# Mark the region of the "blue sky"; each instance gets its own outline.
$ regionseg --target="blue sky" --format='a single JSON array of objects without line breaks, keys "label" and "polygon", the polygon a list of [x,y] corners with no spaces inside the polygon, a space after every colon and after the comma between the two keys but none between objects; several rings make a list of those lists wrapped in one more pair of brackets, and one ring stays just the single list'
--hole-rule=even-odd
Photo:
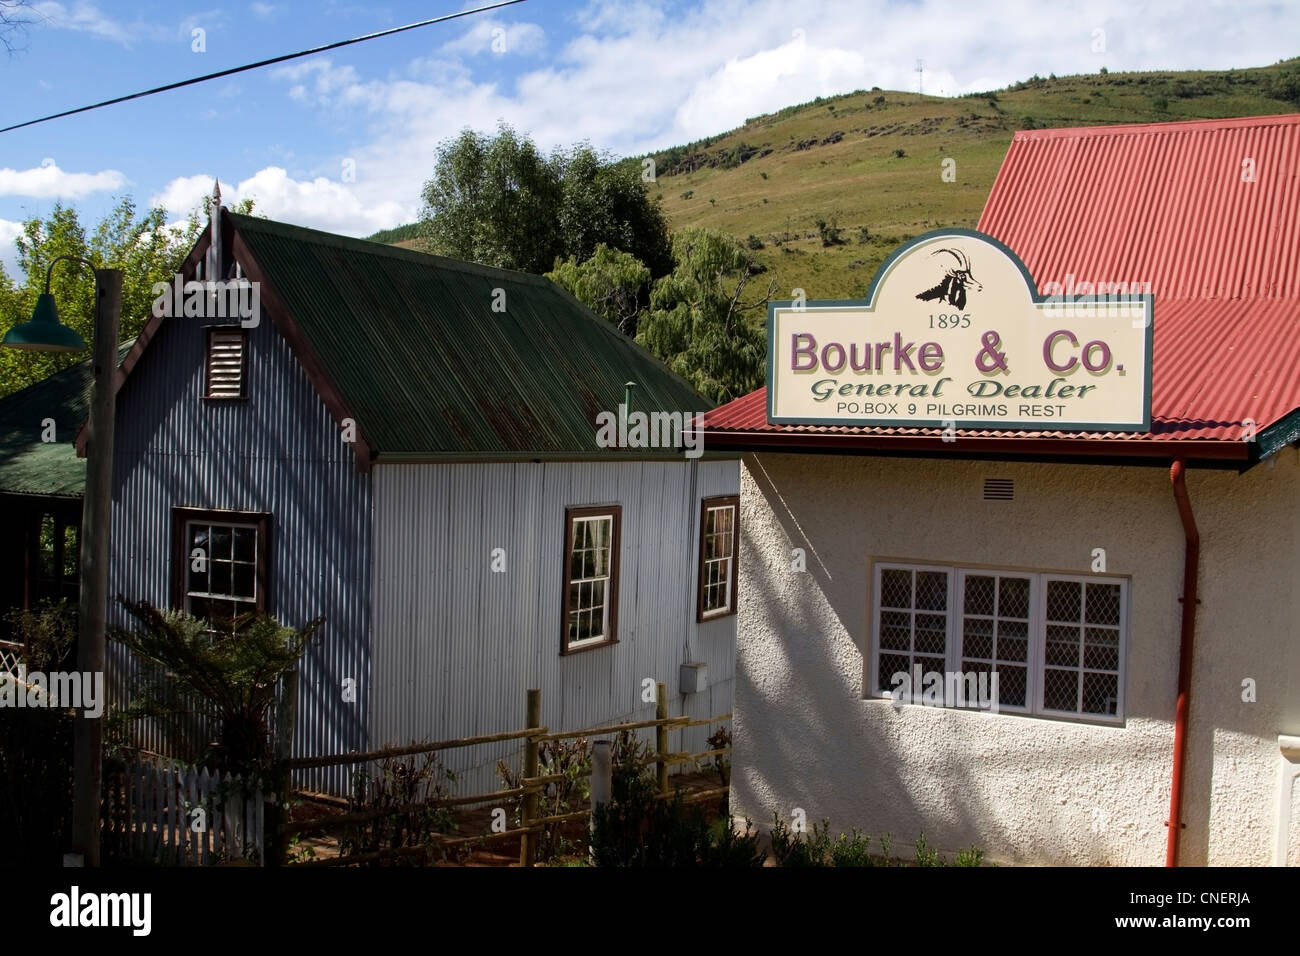
[{"label": "blue sky", "polygon": [[[504,119],[546,147],[583,140],[623,156],[734,128],[753,115],[811,99],[861,88],[916,89],[915,60],[925,59],[925,92],[948,95],[998,87],[1032,75],[1144,69],[1215,69],[1264,65],[1300,52],[1294,4],[1279,2],[1177,2],[1170,0],[1029,3],[860,0],[590,0],[530,0],[510,7],[0,135],[0,260],[13,266],[12,239],[22,219],[46,214],[56,200],[75,204],[91,225],[123,194],[164,207],[180,221],[219,176],[227,202],[250,195],[273,218],[358,236],[415,219],[437,144],[466,126],[488,131]],[[4,88],[0,126],[204,73],[482,4],[478,3],[259,0],[225,5],[107,0],[34,0],[39,17],[18,40],[23,49],[0,59]]]}]

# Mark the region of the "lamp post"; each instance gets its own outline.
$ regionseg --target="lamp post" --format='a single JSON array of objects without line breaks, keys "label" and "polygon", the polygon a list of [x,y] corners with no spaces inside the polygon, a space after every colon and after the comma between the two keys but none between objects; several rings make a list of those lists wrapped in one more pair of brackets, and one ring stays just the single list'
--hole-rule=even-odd
[{"label": "lamp post", "polygon": [[[59,322],[55,301],[49,290],[53,266],[66,259],[91,268],[95,274],[96,296],[93,354],[93,387],[86,443],[87,469],[80,538],[79,631],[77,665],[83,676],[105,672],[105,623],[111,518],[111,495],[118,337],[123,271],[116,269],[100,269],[81,257],[62,254],[49,263],[44,292],[39,295],[31,322],[10,328],[0,345],[37,351],[72,352],[86,349],[81,335]],[[72,846],[87,867],[100,865],[100,808],[102,761],[102,717],[92,718],[81,715],[74,726],[74,796]]]}]

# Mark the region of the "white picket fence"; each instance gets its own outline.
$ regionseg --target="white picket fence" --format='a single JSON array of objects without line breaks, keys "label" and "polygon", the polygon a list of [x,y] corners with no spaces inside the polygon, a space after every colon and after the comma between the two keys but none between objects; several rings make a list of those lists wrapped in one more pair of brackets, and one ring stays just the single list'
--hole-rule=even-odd
[{"label": "white picket fence", "polygon": [[138,860],[148,860],[171,866],[204,866],[223,862],[246,861],[260,866],[264,859],[264,796],[259,786],[247,786],[240,775],[224,775],[166,761],[155,763],[137,763],[113,778],[117,789],[107,824],[119,850]]}]

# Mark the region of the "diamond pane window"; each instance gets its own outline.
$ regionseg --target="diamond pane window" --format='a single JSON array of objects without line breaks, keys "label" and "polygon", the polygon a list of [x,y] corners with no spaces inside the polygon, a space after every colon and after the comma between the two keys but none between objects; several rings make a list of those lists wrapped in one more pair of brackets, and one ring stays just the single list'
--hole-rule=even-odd
[{"label": "diamond pane window", "polygon": [[947,569],[882,567],[878,573],[876,610],[877,674],[877,692],[888,693],[896,687],[895,674],[912,674],[918,664],[923,675],[934,670],[942,674],[946,670],[948,651],[948,605],[950,573]]},{"label": "diamond pane window", "polygon": [[[998,710],[1113,723],[1123,719],[1124,660],[1127,635],[1127,582],[1120,578],[981,568],[881,564],[874,575],[872,645],[868,668],[873,694],[887,695],[899,685],[892,678],[900,671],[915,679],[914,667],[942,672],[945,684],[971,687],[982,680],[980,708],[988,708],[995,691]],[[944,695],[945,706],[971,706],[970,699]],[[917,690],[913,687],[913,702],[926,703]]]},{"label": "diamond pane window", "polygon": [[1022,575],[1006,575],[995,572],[982,573],[966,572],[963,576],[961,672],[997,674],[998,707],[1019,710],[1028,709],[1028,665],[1031,577]]}]

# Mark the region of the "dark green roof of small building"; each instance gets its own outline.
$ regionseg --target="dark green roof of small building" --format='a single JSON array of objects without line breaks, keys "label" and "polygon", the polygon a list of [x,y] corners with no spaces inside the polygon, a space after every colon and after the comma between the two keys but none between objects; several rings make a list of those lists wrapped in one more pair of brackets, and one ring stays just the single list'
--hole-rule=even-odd
[{"label": "dark green roof of small building", "polygon": [[373,451],[382,459],[476,460],[681,458],[681,450],[599,448],[595,418],[602,410],[617,414],[627,381],[635,382],[633,410],[699,412],[712,408],[687,382],[555,284],[539,276],[486,267],[229,212],[227,218],[317,359]]},{"label": "dark green roof of small building", "polygon": [[[92,377],[91,362],[86,360],[0,400],[0,492],[74,497],[83,494],[85,478],[85,461],[78,458],[75,446],[77,434],[87,415]],[[42,438],[45,419],[54,419],[56,441],[46,443]]]}]

